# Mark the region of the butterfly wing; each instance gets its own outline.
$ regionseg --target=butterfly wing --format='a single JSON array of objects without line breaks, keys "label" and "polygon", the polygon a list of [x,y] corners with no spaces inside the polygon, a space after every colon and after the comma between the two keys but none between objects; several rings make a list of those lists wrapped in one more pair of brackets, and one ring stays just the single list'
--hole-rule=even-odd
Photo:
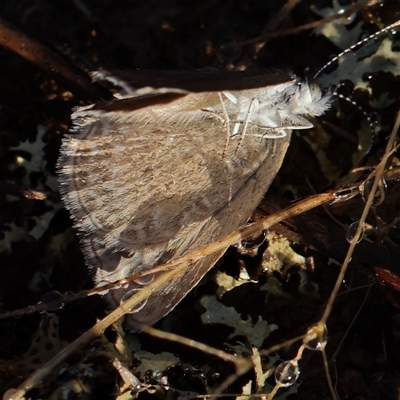
[{"label": "butterfly wing", "polygon": [[[155,105],[132,110],[104,111],[90,107],[80,109],[74,113],[75,129],[64,140],[59,161],[61,193],[79,231],[86,261],[92,270],[97,285],[118,280],[139,272],[141,268],[160,264],[223,237],[246,222],[277,173],[289,142],[289,137],[277,140],[266,140],[253,132],[249,132],[238,149],[237,141],[231,140],[225,155],[226,129],[218,119],[204,112],[204,118],[181,117],[167,121],[154,123],[155,112],[173,112],[179,102],[197,105],[192,107],[197,113],[205,99],[196,94],[189,94],[167,104]],[[213,265],[222,254],[214,254],[190,266],[185,272],[153,294],[142,309],[129,317],[130,328],[137,329],[143,324],[152,324],[170,311]],[[138,285],[133,283],[125,287],[110,291],[105,297],[114,307],[124,295]]]}]

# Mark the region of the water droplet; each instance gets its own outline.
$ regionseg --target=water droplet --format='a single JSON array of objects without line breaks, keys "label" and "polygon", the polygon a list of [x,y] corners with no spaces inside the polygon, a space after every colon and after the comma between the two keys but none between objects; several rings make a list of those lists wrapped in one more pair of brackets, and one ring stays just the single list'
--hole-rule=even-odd
[{"label": "water droplet", "polygon": [[131,284],[132,283],[127,282],[123,282],[121,285],[121,288],[125,290],[129,288]]},{"label": "water droplet", "polygon": [[64,301],[64,297],[60,292],[56,291],[52,291],[47,293],[42,297],[41,303],[45,305],[47,311],[55,311],[59,310],[64,307],[65,303]]},{"label": "water droplet", "polygon": [[[387,185],[385,180],[381,179],[378,184],[372,203],[373,208],[374,207],[379,206],[385,199],[387,191]],[[370,178],[366,180],[360,185],[360,193],[362,198],[365,202],[367,201],[372,189],[374,182],[375,178]]]},{"label": "water droplet", "polygon": [[248,255],[252,256],[255,255],[259,247],[265,242],[267,233],[267,230],[263,230],[259,235],[247,238],[234,245],[237,249],[238,252],[243,255]]},{"label": "water droplet", "polygon": [[[121,299],[121,303],[126,301],[130,298],[136,293],[142,289],[136,288],[130,290],[123,295]],[[144,300],[138,304],[132,307],[129,311],[130,314],[135,313],[143,309],[147,302],[147,299]]]},{"label": "water droplet", "polygon": [[[347,227],[346,234],[346,240],[350,243],[351,243],[355,235],[359,225],[359,221],[355,221]],[[357,241],[358,244],[363,238],[365,230],[363,228],[359,237]]]},{"label": "water droplet", "polygon": [[[154,272],[153,274],[150,274],[142,276],[135,280],[139,285],[144,286],[148,285],[149,284],[154,280],[155,276]],[[148,271],[152,269],[153,268],[151,265],[143,264],[139,266],[138,266],[136,270],[135,269],[135,274],[139,274],[145,271]]]},{"label": "water droplet", "polygon": [[327,343],[328,338],[328,334],[326,324],[319,323],[314,325],[309,328],[303,342],[306,348],[316,351],[320,351],[324,349]]},{"label": "water droplet", "polygon": [[[353,13],[349,15],[348,16],[336,19],[333,21],[335,24],[342,25],[350,25],[355,19],[357,15],[357,13]],[[344,9],[341,9],[336,13],[339,14],[343,14],[348,10]]]},{"label": "water droplet", "polygon": [[300,372],[298,366],[297,362],[291,361],[285,361],[278,365],[275,371],[275,382],[281,386],[287,387],[294,384],[298,378]]},{"label": "water droplet", "polygon": [[358,192],[357,188],[351,187],[348,188],[346,187],[340,189],[334,193],[334,197],[338,200],[346,200],[350,199],[354,197],[358,194]]}]

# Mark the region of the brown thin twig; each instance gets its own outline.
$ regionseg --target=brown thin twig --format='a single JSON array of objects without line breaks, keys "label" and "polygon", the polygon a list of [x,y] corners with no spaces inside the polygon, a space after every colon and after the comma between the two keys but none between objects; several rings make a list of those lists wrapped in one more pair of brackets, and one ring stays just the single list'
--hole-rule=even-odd
[{"label": "brown thin twig", "polygon": [[306,24],[293,28],[285,30],[274,32],[264,32],[259,36],[255,38],[238,42],[239,45],[243,46],[245,45],[256,44],[258,45],[257,49],[258,51],[269,41],[275,38],[280,37],[291,35],[307,30],[312,29],[316,27],[338,19],[344,18],[353,14],[359,11],[367,9],[378,2],[375,0],[371,0],[366,3],[368,4],[359,5],[355,5],[346,11],[342,13],[338,13],[328,17]]},{"label": "brown thin twig", "polygon": [[[388,142],[386,148],[385,153],[381,161],[376,168],[371,174],[370,176],[374,175],[374,182],[362,213],[355,235],[351,241],[345,258],[333,289],[329,298],[324,312],[319,322],[320,323],[325,325],[332,311],[333,306],[343,281],[347,268],[351,261],[355,248],[361,237],[366,219],[373,203],[380,181],[384,175],[385,168],[395,146],[395,141],[400,125],[400,111],[399,111]],[[325,364],[326,374],[329,388],[334,399],[337,399],[336,393],[333,386],[329,373],[327,364]]]},{"label": "brown thin twig", "polygon": [[178,259],[169,262],[157,268],[165,272],[159,276],[150,284],[132,296],[123,303],[81,336],[62,350],[53,358],[37,370],[17,388],[8,390],[3,396],[3,400],[22,400],[27,392],[36,386],[62,362],[81,348],[88,343],[104,332],[105,329],[128,313],[135,306],[148,298],[159,286],[172,279],[190,264],[195,262],[205,256],[224,249],[234,244],[247,237],[270,227],[286,219],[326,203],[347,200],[347,198],[339,196],[340,190],[336,191],[333,190],[328,192],[308,198],[292,205],[264,219],[236,231],[224,238],[216,242],[198,249]]},{"label": "brown thin twig", "polygon": [[110,93],[100,85],[94,84],[86,73],[73,65],[59,54],[49,48],[36,40],[23,33],[4,20],[0,19],[0,45],[10,50],[19,55],[34,65],[45,73],[59,82],[78,97],[86,101],[95,102],[104,99],[104,100],[111,99]]}]

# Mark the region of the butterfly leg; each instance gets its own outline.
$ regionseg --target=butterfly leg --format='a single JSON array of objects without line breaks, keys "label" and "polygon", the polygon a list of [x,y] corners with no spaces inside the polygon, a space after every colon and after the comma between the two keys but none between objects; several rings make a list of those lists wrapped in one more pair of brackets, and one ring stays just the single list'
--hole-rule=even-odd
[{"label": "butterfly leg", "polygon": [[243,128],[240,136],[238,144],[235,150],[236,155],[242,143],[247,132],[247,128],[250,122],[251,114],[258,100],[254,98],[252,98],[250,102],[250,104],[247,111],[246,118],[244,121],[237,121],[235,125],[234,132],[235,135],[239,130],[239,126],[243,124]]},{"label": "butterfly leg", "polygon": [[265,126],[258,124],[255,125],[261,130],[265,130],[265,133],[260,133],[255,136],[260,137],[261,137],[265,139],[275,139],[282,138],[287,136],[287,132],[285,132],[285,129],[299,129],[299,127],[286,124],[283,123],[282,118],[278,110],[276,112],[274,120],[277,121],[276,126]]},{"label": "butterfly leg", "polygon": [[[220,100],[225,124],[226,132],[226,139],[224,148],[223,153],[223,158],[225,155],[228,147],[230,136],[230,119],[225,106],[223,97],[221,92],[218,92],[218,93]],[[229,96],[227,96],[228,98],[229,100]],[[223,94],[227,95],[226,93]]]}]

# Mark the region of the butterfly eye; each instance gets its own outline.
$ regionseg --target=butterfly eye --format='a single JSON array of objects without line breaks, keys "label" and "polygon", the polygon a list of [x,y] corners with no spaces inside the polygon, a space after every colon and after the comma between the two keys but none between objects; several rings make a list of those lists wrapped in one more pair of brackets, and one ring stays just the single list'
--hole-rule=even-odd
[{"label": "butterfly eye", "polygon": [[309,86],[309,88],[311,96],[312,101],[315,102],[319,101],[321,99],[322,95],[320,87],[315,83],[310,83]]}]

